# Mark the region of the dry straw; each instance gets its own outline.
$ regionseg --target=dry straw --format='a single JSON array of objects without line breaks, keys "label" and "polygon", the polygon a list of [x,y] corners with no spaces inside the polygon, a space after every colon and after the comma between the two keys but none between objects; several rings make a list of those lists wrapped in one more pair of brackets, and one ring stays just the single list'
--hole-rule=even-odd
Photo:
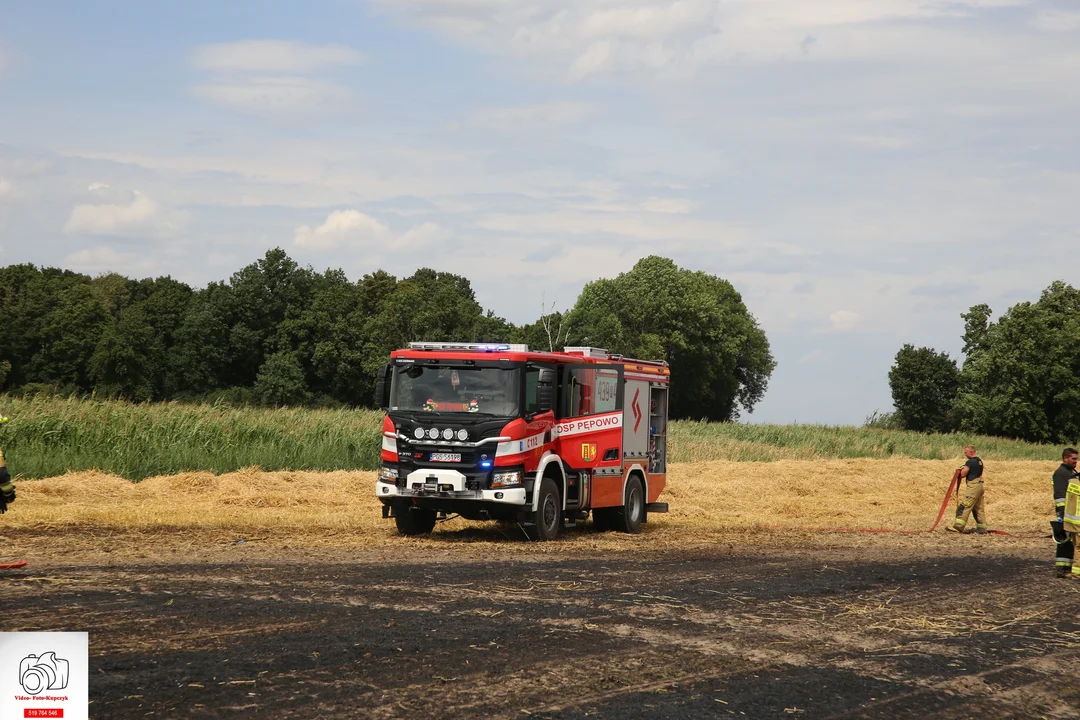
[{"label": "dry straw", "polygon": [[[19,483],[19,499],[3,519],[4,529],[78,529],[107,533],[140,532],[174,534],[224,533],[237,538],[303,539],[369,546],[404,543],[436,543],[450,539],[499,544],[522,537],[516,527],[454,520],[439,525],[433,538],[416,540],[396,537],[393,521],[383,520],[374,493],[374,472],[264,472],[254,468],[222,475],[200,472],[154,477],[138,483],[98,473],[73,473],[50,479]],[[647,532],[650,547],[694,542],[763,526],[843,528],[850,527],[926,530],[932,521],[957,461],[852,459],[844,460],[768,462],[717,461],[671,465],[668,485],[661,499],[670,503],[670,514],[650,516]],[[1052,507],[1049,479],[1055,462],[1001,461],[987,464],[986,482],[987,504],[991,527],[1019,533],[1045,532]],[[573,532],[564,543],[597,548],[640,547],[640,541],[618,533]]]}]

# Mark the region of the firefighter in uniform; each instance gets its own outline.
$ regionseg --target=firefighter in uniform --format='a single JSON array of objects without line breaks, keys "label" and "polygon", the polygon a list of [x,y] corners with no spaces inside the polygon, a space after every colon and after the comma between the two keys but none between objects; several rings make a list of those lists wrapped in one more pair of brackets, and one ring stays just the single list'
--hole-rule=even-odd
[{"label": "firefighter in uniform", "polygon": [[[0,447],[0,514],[6,512],[8,505],[16,499],[15,487],[11,480],[9,472],[6,467],[4,453],[2,447]],[[0,425],[7,423],[9,419],[0,412]]]},{"label": "firefighter in uniform", "polygon": [[973,514],[976,522],[975,533],[984,534],[988,533],[988,527],[984,501],[983,462],[977,455],[974,447],[969,445],[964,448],[964,454],[967,459],[966,463],[960,470],[961,481],[965,481],[963,498],[957,508],[954,525],[947,528],[947,531],[961,533],[965,531],[969,515]]},{"label": "firefighter in uniform", "polygon": [[1080,501],[1080,473],[1076,471],[1078,451],[1071,447],[1064,450],[1062,456],[1062,463],[1053,475],[1053,487],[1056,519],[1051,524],[1055,541],[1057,545],[1055,560],[1055,573],[1057,577],[1063,578],[1070,574],[1080,577],[1080,565],[1073,565],[1077,540],[1077,533],[1080,529],[1080,510],[1077,506]]}]

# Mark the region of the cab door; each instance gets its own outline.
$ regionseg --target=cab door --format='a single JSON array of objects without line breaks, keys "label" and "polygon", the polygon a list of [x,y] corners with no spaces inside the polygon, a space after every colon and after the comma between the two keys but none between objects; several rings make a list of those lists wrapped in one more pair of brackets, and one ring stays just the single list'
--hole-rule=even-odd
[{"label": "cab door", "polygon": [[568,467],[580,473],[587,473],[592,480],[590,507],[622,506],[622,489],[623,367],[618,364],[589,363],[564,366],[561,370],[559,386],[559,417],[555,430],[557,437],[557,452]]}]

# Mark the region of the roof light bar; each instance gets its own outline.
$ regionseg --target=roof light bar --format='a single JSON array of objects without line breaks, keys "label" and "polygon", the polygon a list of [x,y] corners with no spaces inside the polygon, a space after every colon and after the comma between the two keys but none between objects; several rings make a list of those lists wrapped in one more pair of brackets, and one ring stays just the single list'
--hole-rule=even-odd
[{"label": "roof light bar", "polygon": [[437,342],[410,342],[409,347],[414,350],[445,350],[475,352],[529,352],[528,346],[524,344],[473,343]]}]

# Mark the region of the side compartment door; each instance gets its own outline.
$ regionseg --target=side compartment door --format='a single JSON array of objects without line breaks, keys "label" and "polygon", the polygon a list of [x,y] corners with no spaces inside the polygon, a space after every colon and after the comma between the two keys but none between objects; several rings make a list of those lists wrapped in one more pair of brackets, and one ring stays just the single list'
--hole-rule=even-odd
[{"label": "side compartment door", "polygon": [[638,464],[644,469],[648,464],[650,444],[650,419],[649,415],[650,393],[650,383],[646,380],[626,379],[624,391],[626,406],[623,439],[624,462],[626,466]]}]

